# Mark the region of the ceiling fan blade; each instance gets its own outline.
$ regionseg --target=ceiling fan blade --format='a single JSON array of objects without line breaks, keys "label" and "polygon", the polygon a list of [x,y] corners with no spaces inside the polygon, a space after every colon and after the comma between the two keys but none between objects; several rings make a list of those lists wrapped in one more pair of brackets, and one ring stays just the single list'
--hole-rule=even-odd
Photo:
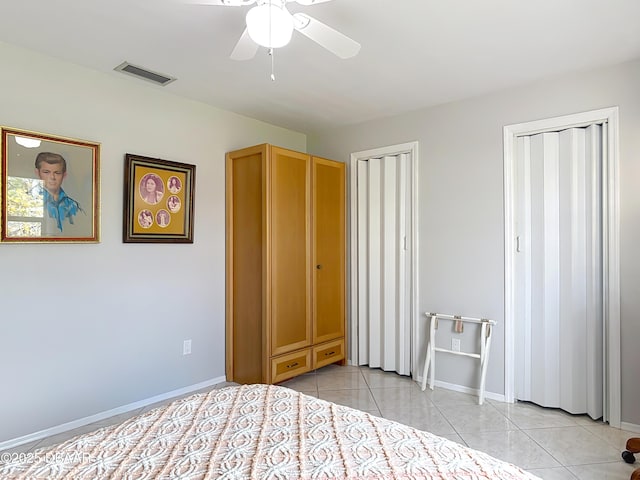
[{"label": "ceiling fan blade", "polygon": [[306,6],[309,6],[314,4],[323,3],[330,1],[332,0],[292,0],[299,4]]},{"label": "ceiling fan blade", "polygon": [[317,43],[333,53],[340,58],[345,59],[356,56],[362,46],[357,42],[325,24],[303,13],[297,13],[293,15],[295,29]]},{"label": "ceiling fan blade", "polygon": [[242,35],[237,43],[234,48],[230,56],[231,59],[238,61],[248,60],[254,57],[259,47],[250,37],[246,28]]}]

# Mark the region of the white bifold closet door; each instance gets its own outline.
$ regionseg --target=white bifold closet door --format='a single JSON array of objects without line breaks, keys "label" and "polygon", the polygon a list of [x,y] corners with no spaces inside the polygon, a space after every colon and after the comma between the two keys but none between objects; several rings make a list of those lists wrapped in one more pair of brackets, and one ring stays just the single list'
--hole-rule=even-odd
[{"label": "white bifold closet door", "polygon": [[410,257],[407,253],[407,243],[410,239],[411,200],[410,181],[410,159],[408,153],[357,161],[357,174],[358,274],[358,364],[406,375],[410,375],[410,293],[409,268]]},{"label": "white bifold closet door", "polygon": [[603,129],[600,124],[581,128],[572,128],[557,132],[542,133],[518,138],[517,237],[517,252],[518,286],[516,290],[517,326],[517,398],[547,407],[560,408],[574,414],[588,413],[595,420],[603,415],[603,385],[602,188]]}]

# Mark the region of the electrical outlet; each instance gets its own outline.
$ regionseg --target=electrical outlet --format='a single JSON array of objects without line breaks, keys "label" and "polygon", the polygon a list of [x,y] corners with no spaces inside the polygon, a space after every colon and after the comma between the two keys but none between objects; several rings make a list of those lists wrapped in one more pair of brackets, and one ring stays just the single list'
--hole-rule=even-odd
[{"label": "electrical outlet", "polygon": [[460,352],[461,346],[461,340],[456,338],[452,338],[451,343],[451,350],[456,352]]},{"label": "electrical outlet", "polygon": [[188,355],[192,353],[191,351],[192,349],[192,340],[190,339],[186,340],[184,340],[183,345],[183,355]]}]

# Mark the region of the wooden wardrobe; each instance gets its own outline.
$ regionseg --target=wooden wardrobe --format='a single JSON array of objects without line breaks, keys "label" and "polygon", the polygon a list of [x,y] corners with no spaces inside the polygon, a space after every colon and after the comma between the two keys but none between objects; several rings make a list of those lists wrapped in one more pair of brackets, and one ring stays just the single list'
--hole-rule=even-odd
[{"label": "wooden wardrobe", "polygon": [[345,164],[266,144],[226,153],[226,374],[227,380],[242,383],[277,383],[335,362],[345,363],[346,288],[345,251]]}]

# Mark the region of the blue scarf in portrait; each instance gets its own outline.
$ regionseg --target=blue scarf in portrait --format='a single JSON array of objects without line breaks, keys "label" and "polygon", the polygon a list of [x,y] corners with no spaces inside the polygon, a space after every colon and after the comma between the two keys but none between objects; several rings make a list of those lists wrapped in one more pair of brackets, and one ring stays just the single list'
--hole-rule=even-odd
[{"label": "blue scarf in portrait", "polygon": [[57,202],[54,198],[46,189],[42,189],[44,202],[44,205],[50,217],[56,219],[57,227],[62,233],[64,219],[68,219],[70,224],[74,224],[73,218],[79,211],[84,212],[77,201],[66,195],[66,193],[61,188]]}]

